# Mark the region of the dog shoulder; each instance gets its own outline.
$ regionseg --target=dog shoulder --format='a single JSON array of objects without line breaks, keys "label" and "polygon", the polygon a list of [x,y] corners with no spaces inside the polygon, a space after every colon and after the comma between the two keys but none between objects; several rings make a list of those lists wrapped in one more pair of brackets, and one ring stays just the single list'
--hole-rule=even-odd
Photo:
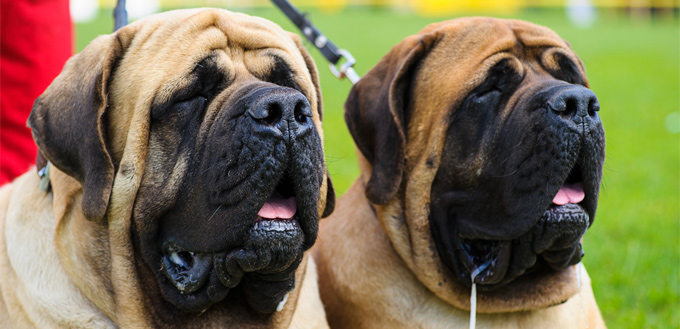
[{"label": "dog shoulder", "polygon": [[40,180],[34,171],[30,171],[0,190],[0,279],[0,319],[0,326],[13,328],[50,327],[54,328],[65,324],[69,327],[82,327],[113,328],[110,320],[103,315],[82,295],[63,269],[53,242],[56,228],[52,210],[53,196],[39,189]]}]

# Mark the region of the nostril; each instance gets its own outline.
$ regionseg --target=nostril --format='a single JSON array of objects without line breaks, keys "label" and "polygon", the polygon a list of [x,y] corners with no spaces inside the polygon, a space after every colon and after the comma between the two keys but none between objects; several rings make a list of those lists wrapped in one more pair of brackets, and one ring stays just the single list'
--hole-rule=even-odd
[{"label": "nostril", "polygon": [[311,117],[312,115],[311,111],[309,107],[306,102],[305,102],[301,100],[296,103],[294,110],[294,117],[297,122],[303,124],[307,122],[307,118]]},{"label": "nostril", "polygon": [[595,112],[598,112],[600,109],[599,101],[596,99],[598,98],[592,97],[588,105],[588,115],[592,117],[596,116],[595,115]]},{"label": "nostril", "polygon": [[312,110],[309,102],[303,94],[296,90],[290,88],[278,87],[272,87],[270,88],[262,88],[252,92],[248,97],[246,105],[246,115],[251,117],[249,122],[258,133],[277,138],[283,138],[288,141],[303,135],[308,131],[312,131],[309,118],[312,117]]},{"label": "nostril", "polygon": [[564,113],[563,111],[562,115],[567,116],[571,116],[577,113],[578,113],[578,111],[579,103],[577,99],[571,97],[566,99]]},{"label": "nostril", "polygon": [[281,105],[277,102],[268,102],[270,103],[260,105],[255,108],[248,110],[249,115],[259,123],[266,125],[273,125],[277,123],[281,120],[283,110]]},{"label": "nostril", "polygon": [[282,112],[283,112],[281,105],[277,102],[272,102],[274,103],[270,103],[267,107],[268,112],[268,116],[267,117],[263,119],[264,123],[269,124],[274,124],[280,121],[282,116]]}]

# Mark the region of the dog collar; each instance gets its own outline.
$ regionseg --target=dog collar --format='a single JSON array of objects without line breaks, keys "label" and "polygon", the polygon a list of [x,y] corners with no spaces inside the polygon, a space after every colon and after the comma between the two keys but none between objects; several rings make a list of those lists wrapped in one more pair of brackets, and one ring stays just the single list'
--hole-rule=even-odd
[{"label": "dog collar", "polygon": [[52,164],[48,161],[44,167],[38,170],[38,175],[41,179],[40,185],[40,189],[46,192],[49,192],[51,188],[50,177],[49,168],[50,170],[51,165]]},{"label": "dog collar", "polygon": [[40,150],[37,151],[36,161],[37,173],[41,181],[40,185],[40,189],[46,192],[46,193],[50,191],[51,187],[50,179],[50,175],[49,170],[50,172],[51,163],[48,161]]}]

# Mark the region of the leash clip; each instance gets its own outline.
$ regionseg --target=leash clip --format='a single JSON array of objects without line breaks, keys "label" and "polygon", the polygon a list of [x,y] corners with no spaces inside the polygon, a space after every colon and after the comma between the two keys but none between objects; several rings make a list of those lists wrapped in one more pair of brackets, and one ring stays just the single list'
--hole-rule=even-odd
[{"label": "leash clip", "polygon": [[50,169],[51,163],[48,161],[45,167],[41,168],[38,172],[38,176],[41,178],[40,189],[46,192],[49,192],[51,188],[49,169]]},{"label": "leash clip", "polygon": [[341,58],[345,58],[345,63],[341,64],[339,70],[336,65],[341,62],[339,61],[334,65],[333,63],[329,63],[329,67],[334,76],[338,78],[338,79],[342,79],[346,77],[350,80],[352,84],[356,84],[360,78],[353,68],[356,62],[354,58],[349,52],[344,49],[339,49],[338,52]]},{"label": "leash clip", "polygon": [[[313,25],[309,19],[296,8],[287,0],[271,0],[283,13],[287,17],[297,26],[307,40],[313,44],[329,62],[330,69],[334,76],[340,79],[347,77],[352,84],[356,84],[360,78],[352,67],[356,62],[353,56],[347,50],[340,49],[317,28]],[[345,62],[339,66],[339,61],[344,58]]]}]

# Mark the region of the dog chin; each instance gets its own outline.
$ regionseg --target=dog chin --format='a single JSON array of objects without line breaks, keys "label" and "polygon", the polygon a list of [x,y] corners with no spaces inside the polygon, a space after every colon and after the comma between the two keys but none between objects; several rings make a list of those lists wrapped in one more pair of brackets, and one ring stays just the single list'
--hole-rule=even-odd
[{"label": "dog chin", "polygon": [[590,223],[588,212],[581,205],[568,203],[563,205],[552,204],[544,213],[534,228],[517,239],[507,240],[490,240],[458,238],[458,249],[455,269],[459,281],[468,286],[475,282],[481,291],[492,291],[508,284],[525,275],[548,275],[556,271],[560,271],[579,263],[584,254],[580,242]]},{"label": "dog chin", "polygon": [[[169,211],[162,220],[160,243],[157,254],[150,258],[151,269],[156,268],[156,277],[161,286],[164,299],[184,312],[201,312],[225,299],[230,290],[237,288],[228,298],[230,303],[236,298],[244,299],[250,309],[259,313],[270,313],[276,310],[277,305],[294,286],[296,270],[302,260],[304,251],[310,247],[308,241],[316,240],[318,215],[318,186],[302,182],[292,177],[309,177],[281,166],[279,174],[270,179],[252,184],[260,190],[250,190],[250,196],[236,205],[220,204],[215,211],[204,211],[216,206],[199,202],[185,203],[194,207],[178,207],[176,211]],[[196,218],[208,218],[203,221],[193,220]],[[161,263],[160,268],[152,265]]]},{"label": "dog chin", "polygon": [[[253,222],[243,246],[226,251],[212,252],[203,252],[184,247],[177,243],[169,242],[162,248],[161,265],[159,279],[163,296],[170,303],[184,312],[192,313],[201,312],[224,299],[229,291],[240,284],[244,290],[255,281],[262,280],[280,283],[269,287],[270,293],[283,296],[291,289],[295,271],[303,257],[305,235],[296,216],[288,219],[272,219],[257,217]],[[249,303],[254,310],[267,313],[276,304],[280,302],[279,297],[264,301],[251,296]],[[249,292],[244,292],[247,298]]]}]

